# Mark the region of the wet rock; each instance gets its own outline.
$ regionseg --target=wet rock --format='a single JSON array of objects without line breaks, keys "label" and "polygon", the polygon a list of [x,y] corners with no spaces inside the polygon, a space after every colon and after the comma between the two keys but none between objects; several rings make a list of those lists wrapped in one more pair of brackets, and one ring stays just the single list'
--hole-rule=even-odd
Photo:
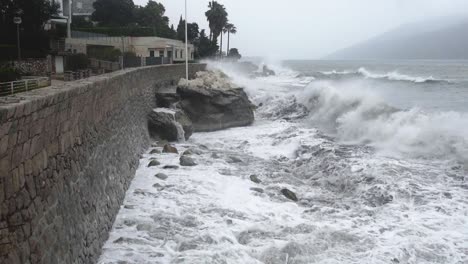
[{"label": "wet rock", "polygon": [[215,159],[219,159],[222,157],[220,155],[214,152],[215,153],[212,153],[211,157]]},{"label": "wet rock", "polygon": [[132,220],[124,220],[124,225],[129,226],[129,227],[132,226],[136,225],[136,221]]},{"label": "wet rock", "polygon": [[286,188],[285,188],[281,190],[281,193],[287,198],[293,201],[297,202],[298,200],[298,199],[295,193],[290,190]]},{"label": "wet rock", "polygon": [[179,245],[178,250],[179,251],[181,252],[189,250],[193,250],[197,248],[197,244],[195,243],[185,242],[183,242]]},{"label": "wet rock", "polygon": [[177,148],[174,147],[169,144],[165,144],[167,145],[164,145],[163,149],[163,153],[173,153],[178,154],[178,152]]},{"label": "wet rock", "polygon": [[451,199],[452,199],[452,195],[448,192],[444,192],[443,194],[446,198]]},{"label": "wet rock", "polygon": [[182,127],[184,131],[184,134],[185,140],[188,140],[191,136],[193,133],[193,124],[191,120],[186,113],[182,110],[178,109],[175,113],[175,119]]},{"label": "wet rock", "polygon": [[169,92],[170,91],[166,91],[164,92],[157,92],[156,95],[156,102],[158,106],[159,107],[172,108],[176,103],[180,101],[180,97],[175,91]]},{"label": "wet rock", "polygon": [[162,164],[158,161],[154,159],[153,161],[152,159],[148,165],[148,167],[160,166],[158,165]]},{"label": "wet rock", "polygon": [[226,220],[226,222],[228,225],[232,225],[233,223],[234,222],[230,219]]},{"label": "wet rock", "polygon": [[197,149],[189,148],[191,149],[186,149],[188,150],[184,151],[182,155],[199,155],[203,154],[203,152]]},{"label": "wet rock", "polygon": [[169,177],[165,174],[163,173],[159,173],[155,175],[155,177],[162,180],[165,180]]},{"label": "wet rock", "polygon": [[135,209],[135,206],[133,205],[124,205],[124,208],[127,209]]},{"label": "wet rock", "polygon": [[196,163],[191,157],[187,156],[181,156],[180,159],[180,165],[183,166],[194,166],[198,165]]},{"label": "wet rock", "polygon": [[257,175],[250,175],[250,180],[255,183],[260,184],[262,182],[258,177]]},{"label": "wet rock", "polygon": [[[254,106],[250,101],[242,88],[233,87],[229,82],[228,79],[221,76],[213,76],[220,80],[214,82],[216,88],[206,80],[213,80],[213,78],[205,79],[199,75],[199,78],[190,81],[190,85],[185,81],[180,83],[176,91],[180,96],[181,100],[179,103],[180,108],[183,109],[193,123],[194,132],[210,131],[214,131],[232,127],[252,125],[254,119]],[[201,74],[213,74],[205,72]],[[224,87],[216,87],[220,85]]]},{"label": "wet rock", "polygon": [[174,116],[176,114],[171,110],[166,110],[166,111],[155,109],[148,116],[148,130],[151,137],[155,139],[164,139],[170,141],[178,141],[178,131]]},{"label": "wet rock", "polygon": [[180,167],[176,165],[166,165],[162,167],[164,168],[162,169],[177,169]]},{"label": "wet rock", "polygon": [[152,150],[151,150],[149,154],[160,154],[161,152],[162,151],[158,149],[154,149]]},{"label": "wet rock", "polygon": [[262,188],[258,188],[255,187],[251,188],[250,189],[250,190],[260,193],[264,193],[264,190]]},{"label": "wet rock", "polygon": [[234,156],[230,156],[228,161],[226,162],[231,163],[242,163],[243,161],[243,160],[239,158]]}]

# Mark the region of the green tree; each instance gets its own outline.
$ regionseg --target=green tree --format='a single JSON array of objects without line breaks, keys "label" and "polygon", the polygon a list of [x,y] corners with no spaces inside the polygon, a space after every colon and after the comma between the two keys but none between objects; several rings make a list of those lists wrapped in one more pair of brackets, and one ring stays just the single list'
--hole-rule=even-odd
[{"label": "green tree", "polygon": [[19,16],[23,19],[20,25],[20,32],[22,53],[23,57],[41,57],[45,55],[48,49],[49,43],[47,32],[43,30],[45,23],[52,17],[58,14],[58,10],[60,9],[60,5],[54,1],[44,0],[0,0],[0,60],[5,59],[12,59],[16,58],[16,46],[17,26],[13,22],[14,16]]},{"label": "green tree", "polygon": [[124,26],[128,25],[134,21],[134,12],[135,6],[132,0],[97,0],[92,4],[95,10],[92,15],[92,20],[98,22],[100,26]]},{"label": "green tree", "polygon": [[228,33],[228,46],[227,44],[228,56],[231,51],[230,46],[230,34],[235,34],[237,33],[237,29],[236,26],[231,23],[227,23],[225,27],[223,32]]},{"label": "green tree", "polygon": [[224,28],[228,21],[228,14],[224,6],[215,1],[213,1],[209,3],[208,7],[209,9],[205,14],[209,23],[210,33],[210,40],[213,41],[213,40],[218,38],[222,32],[223,28]]},{"label": "green tree", "polygon": [[[199,31],[199,27],[197,23],[188,23],[187,26],[187,36],[189,43],[194,43],[194,41],[198,38],[200,33]],[[177,39],[182,41],[185,42],[185,20],[184,20],[181,15],[177,29]]]},{"label": "green tree", "polygon": [[194,43],[197,49],[197,50],[196,54],[197,58],[206,58],[210,57],[215,56],[217,51],[218,51],[217,41],[216,40],[212,41],[206,36],[205,30],[201,30],[199,37]]},{"label": "green tree", "polygon": [[230,59],[234,60],[238,60],[242,57],[237,48],[233,48],[229,50],[227,58],[228,57]]},{"label": "green tree", "polygon": [[173,28],[169,27],[169,18],[165,14],[166,10],[163,4],[151,0],[143,7],[139,7],[135,8],[134,16],[137,24],[143,27],[152,27],[156,35],[160,37],[171,38],[175,38],[175,32]]}]

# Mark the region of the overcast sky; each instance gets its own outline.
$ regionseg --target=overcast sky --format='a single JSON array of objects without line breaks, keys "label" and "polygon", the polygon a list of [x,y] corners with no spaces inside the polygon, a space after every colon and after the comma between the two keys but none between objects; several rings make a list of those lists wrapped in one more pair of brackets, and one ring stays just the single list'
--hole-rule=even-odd
[{"label": "overcast sky", "polygon": [[[334,51],[370,38],[405,23],[442,16],[458,15],[462,12],[468,13],[468,0],[217,0],[226,6],[230,21],[236,25],[239,33],[231,38],[231,47],[239,48],[240,52],[245,56],[264,56],[281,59],[312,59],[322,57]],[[196,22],[203,28],[208,28],[205,14],[209,0],[188,0],[189,22]],[[166,6],[166,14],[176,27],[180,16],[184,11],[184,0],[157,0]],[[142,5],[146,4],[147,0],[134,0],[136,4]]]}]

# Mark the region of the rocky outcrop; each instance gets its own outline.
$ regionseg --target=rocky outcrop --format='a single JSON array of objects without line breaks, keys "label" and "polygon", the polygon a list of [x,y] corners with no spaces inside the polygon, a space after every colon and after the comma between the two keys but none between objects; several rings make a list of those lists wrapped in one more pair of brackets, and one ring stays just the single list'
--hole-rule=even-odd
[{"label": "rocky outcrop", "polygon": [[197,78],[188,82],[182,79],[177,88],[177,93],[181,99],[177,106],[186,113],[192,122],[194,132],[214,131],[232,127],[245,126],[252,124],[254,120],[254,108],[243,89],[233,85],[225,75],[220,72],[198,72]]},{"label": "rocky outcrop", "polygon": [[155,139],[162,139],[170,141],[175,141],[179,140],[183,138],[186,140],[191,136],[193,132],[191,120],[188,117],[183,111],[164,108],[157,108],[150,113],[148,117],[148,129],[151,137]]}]

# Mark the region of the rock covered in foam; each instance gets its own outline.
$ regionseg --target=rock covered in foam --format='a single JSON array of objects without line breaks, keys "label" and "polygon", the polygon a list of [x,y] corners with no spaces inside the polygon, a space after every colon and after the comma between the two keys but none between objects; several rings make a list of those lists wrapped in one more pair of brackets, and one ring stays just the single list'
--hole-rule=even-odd
[{"label": "rock covered in foam", "polygon": [[192,135],[193,131],[192,127],[192,123],[190,119],[182,110],[175,109],[161,108],[157,108],[152,111],[148,116],[148,129],[151,137],[157,139],[162,139],[170,141],[176,141],[182,139],[186,140]]},{"label": "rock covered in foam", "polygon": [[200,131],[214,131],[232,127],[245,126],[252,124],[254,120],[254,107],[244,90],[235,85],[231,81],[226,75],[219,71],[197,72],[196,79],[188,81],[183,79],[179,83],[177,91],[181,99],[178,105],[188,116],[193,123],[193,128],[194,132]]},{"label": "rock covered in foam", "polygon": [[222,72],[218,70],[212,71],[202,71],[196,73],[196,78],[188,81],[184,78],[180,80],[178,86],[179,88],[184,87],[182,88],[197,89],[206,89],[227,90],[240,88],[232,82],[228,76]]}]

